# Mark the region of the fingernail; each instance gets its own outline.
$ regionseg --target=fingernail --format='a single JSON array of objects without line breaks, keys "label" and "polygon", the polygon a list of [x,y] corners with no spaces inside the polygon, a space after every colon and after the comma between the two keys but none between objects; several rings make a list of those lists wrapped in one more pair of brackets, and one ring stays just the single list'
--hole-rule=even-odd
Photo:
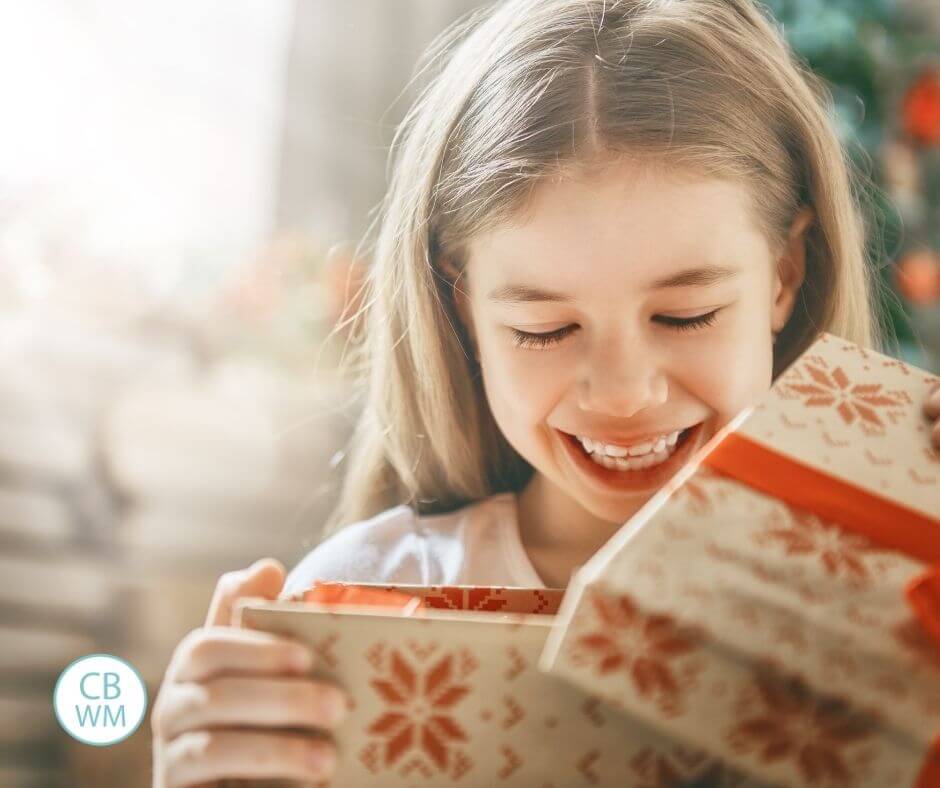
[{"label": "fingernail", "polygon": [[346,695],[338,689],[336,689],[328,694],[326,704],[326,713],[329,719],[330,724],[335,725],[345,719],[348,713],[348,705]]},{"label": "fingernail", "polygon": [[250,575],[254,573],[263,563],[266,559],[259,559],[254,562],[250,565],[244,570],[245,575]]}]

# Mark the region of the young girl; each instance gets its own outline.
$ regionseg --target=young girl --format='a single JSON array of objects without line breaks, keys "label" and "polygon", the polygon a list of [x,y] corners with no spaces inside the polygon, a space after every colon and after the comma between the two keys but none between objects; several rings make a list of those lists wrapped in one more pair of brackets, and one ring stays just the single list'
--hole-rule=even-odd
[{"label": "young girl", "polygon": [[[864,180],[851,166],[833,130],[826,87],[794,59],[775,24],[748,0],[513,0],[487,9],[444,35],[430,53],[442,67],[406,118],[393,147],[397,156],[374,253],[356,360],[367,370],[365,407],[346,458],[345,486],[332,525],[347,525],[303,558],[284,583],[283,567],[271,559],[220,579],[205,627],[189,634],[176,650],[154,710],[155,786],[208,785],[224,776],[316,778],[329,773],[334,755],[324,734],[343,713],[340,692],[302,677],[286,678],[290,641],[229,627],[232,602],[241,595],[283,596],[320,579],[395,583],[566,586],[572,570],[590,557],[724,422],[766,392],[774,378],[824,330],[864,345],[880,347],[873,264],[865,258]],[[925,413],[940,416],[940,389]]]}]

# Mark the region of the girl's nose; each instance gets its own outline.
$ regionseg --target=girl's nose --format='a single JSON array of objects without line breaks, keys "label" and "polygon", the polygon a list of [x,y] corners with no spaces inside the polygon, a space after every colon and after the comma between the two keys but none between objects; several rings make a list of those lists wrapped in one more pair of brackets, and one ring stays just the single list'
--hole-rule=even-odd
[{"label": "girl's nose", "polygon": [[641,351],[629,351],[616,354],[605,354],[588,364],[578,383],[577,398],[581,410],[599,413],[615,418],[628,418],[649,407],[665,403],[668,396],[667,378],[653,361],[645,357]]}]

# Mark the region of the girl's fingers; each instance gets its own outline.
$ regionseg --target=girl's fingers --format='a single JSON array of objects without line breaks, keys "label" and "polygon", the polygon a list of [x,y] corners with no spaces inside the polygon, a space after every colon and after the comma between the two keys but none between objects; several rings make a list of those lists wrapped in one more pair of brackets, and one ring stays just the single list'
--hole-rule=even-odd
[{"label": "girl's fingers", "polygon": [[272,600],[276,599],[283,586],[285,579],[285,569],[281,562],[273,558],[265,558],[257,561],[246,569],[225,573],[218,580],[209,608],[205,626],[231,626],[234,601],[241,597],[260,597]]},{"label": "girl's fingers", "polygon": [[262,631],[217,626],[192,630],[178,645],[166,675],[169,679],[180,682],[189,681],[201,681],[227,672],[260,675],[285,674],[301,674],[309,671],[313,663],[312,651],[301,642]]},{"label": "girl's fingers", "polygon": [[932,418],[936,418],[940,417],[940,385],[936,385],[928,394],[924,407],[924,410],[927,415]]},{"label": "girl's fingers", "polygon": [[336,726],[346,714],[346,697],[338,688],[326,683],[306,678],[250,678],[226,676],[199,683],[191,682],[169,685],[162,700],[159,736],[166,741],[189,731],[219,726],[285,727],[325,730]]},{"label": "girl's fingers", "polygon": [[940,384],[935,384],[928,393],[925,403],[925,412],[929,415],[933,416],[940,415]]},{"label": "girl's fingers", "polygon": [[229,778],[282,778],[319,781],[329,777],[335,765],[335,749],[329,741],[299,734],[273,733],[248,730],[232,730],[218,729],[187,732],[167,744],[165,752],[165,788],[181,788],[204,782]]},{"label": "girl's fingers", "polygon": [[924,404],[924,412],[928,418],[933,419],[934,423],[931,427],[931,440],[934,447],[940,450],[940,384],[933,387],[929,393]]}]

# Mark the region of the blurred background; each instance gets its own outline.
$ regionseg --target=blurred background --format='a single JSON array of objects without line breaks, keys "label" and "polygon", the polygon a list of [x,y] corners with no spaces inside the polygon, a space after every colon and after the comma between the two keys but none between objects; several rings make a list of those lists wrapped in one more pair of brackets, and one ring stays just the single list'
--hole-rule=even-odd
[{"label": "blurred background", "polygon": [[[272,554],[291,568],[316,542],[339,483],[334,466],[356,416],[347,381],[336,370],[343,332],[330,336],[367,261],[354,259],[352,243],[361,238],[385,189],[387,151],[396,125],[423,83],[411,77],[420,52],[448,24],[481,4],[467,0],[160,0],[35,0],[0,4],[0,645],[0,786],[150,786],[150,729],[146,723],[130,739],[106,749],[77,744],[60,730],[51,710],[51,690],[60,671],[77,656],[102,651],[125,657],[141,671],[153,702],[173,647],[188,630],[201,625],[218,575]],[[940,5],[930,0],[777,0],[769,3],[799,54],[832,84],[839,134],[875,184],[882,243],[875,253],[896,341],[892,353],[940,372]]]}]

